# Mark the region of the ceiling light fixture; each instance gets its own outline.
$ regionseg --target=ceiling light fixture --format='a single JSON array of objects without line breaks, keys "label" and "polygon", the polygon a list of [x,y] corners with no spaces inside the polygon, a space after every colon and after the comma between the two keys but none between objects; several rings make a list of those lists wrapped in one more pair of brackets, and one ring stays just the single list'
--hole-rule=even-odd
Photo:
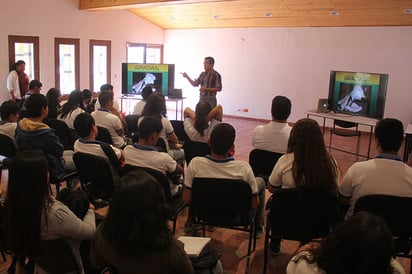
[{"label": "ceiling light fixture", "polygon": [[336,10],[332,10],[331,12],[330,10],[330,15],[335,16],[339,16],[340,14],[340,12]]},{"label": "ceiling light fixture", "polygon": [[265,13],[264,16],[267,17],[271,17],[274,15],[271,13]]},{"label": "ceiling light fixture", "polygon": [[412,14],[412,9],[405,9],[404,8],[403,13],[408,14]]}]

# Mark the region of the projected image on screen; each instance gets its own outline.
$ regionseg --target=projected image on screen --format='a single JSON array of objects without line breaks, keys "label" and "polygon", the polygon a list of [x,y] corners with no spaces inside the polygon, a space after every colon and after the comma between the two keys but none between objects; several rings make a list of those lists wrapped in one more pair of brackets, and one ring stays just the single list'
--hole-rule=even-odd
[{"label": "projected image on screen", "polygon": [[161,90],[163,77],[162,73],[151,73],[137,72],[133,72],[133,74],[132,78],[133,84],[132,89],[134,94],[139,95],[145,87],[149,85],[157,90]]},{"label": "projected image on screen", "polygon": [[341,83],[340,88],[339,98],[338,105],[338,110],[350,112],[358,114],[367,114],[369,110],[369,107],[371,95],[371,87],[366,85],[352,84],[345,83]]}]

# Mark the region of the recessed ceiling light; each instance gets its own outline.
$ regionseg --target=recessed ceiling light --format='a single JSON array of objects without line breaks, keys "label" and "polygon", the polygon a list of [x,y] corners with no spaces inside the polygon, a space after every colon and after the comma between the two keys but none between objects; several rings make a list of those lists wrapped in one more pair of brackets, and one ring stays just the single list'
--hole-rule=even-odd
[{"label": "recessed ceiling light", "polygon": [[271,13],[265,13],[264,16],[267,17],[271,17],[274,15]]},{"label": "recessed ceiling light", "polygon": [[221,15],[214,15],[214,17],[213,15],[214,19],[220,19],[221,17]]},{"label": "recessed ceiling light", "polygon": [[412,14],[412,9],[405,9],[404,8],[403,13],[408,14]]},{"label": "recessed ceiling light", "polygon": [[332,10],[331,12],[330,10],[330,15],[335,16],[339,16],[340,14],[340,12],[336,10]]}]

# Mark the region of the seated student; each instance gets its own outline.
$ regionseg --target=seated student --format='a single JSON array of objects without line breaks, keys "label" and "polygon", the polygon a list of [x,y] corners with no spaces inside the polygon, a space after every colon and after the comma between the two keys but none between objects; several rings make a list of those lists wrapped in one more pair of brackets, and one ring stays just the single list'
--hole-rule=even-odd
[{"label": "seated student", "polygon": [[287,120],[291,112],[291,102],[287,97],[283,96],[275,96],[272,101],[271,110],[272,120],[268,124],[264,125],[260,125],[256,127],[253,131],[252,143],[254,148],[273,152],[282,153],[286,153],[287,149],[287,145],[291,129],[287,122]]},{"label": "seated student", "polygon": [[140,115],[138,116],[142,115],[142,112],[145,105],[149,97],[153,92],[151,85],[144,87],[141,94],[142,96],[142,100],[139,101],[135,106],[133,112],[133,114]]},{"label": "seated student", "polygon": [[97,126],[105,127],[109,132],[112,138],[114,146],[119,148],[123,148],[127,143],[124,137],[125,127],[124,128],[125,123],[119,112],[116,111],[113,107],[113,96],[114,96],[112,91],[102,91],[99,96],[99,100],[101,107],[96,109],[92,114]]},{"label": "seated student", "polygon": [[70,93],[70,94],[68,99],[66,103],[64,104],[59,112],[58,119],[64,121],[70,129],[74,129],[73,123],[76,117],[81,113],[85,112],[83,102],[83,95],[81,91],[79,90],[75,90]]},{"label": "seated student", "polygon": [[355,203],[360,197],[371,194],[381,194],[406,197],[412,197],[412,167],[406,165],[398,155],[399,150],[403,141],[403,135],[404,131],[402,122],[393,118],[386,118],[377,122],[375,129],[375,138],[378,155],[373,159],[354,163],[347,171],[339,188],[340,202],[349,205],[346,218],[352,214]]},{"label": "seated student", "polygon": [[[68,243],[80,266],[81,264],[79,246],[81,240],[91,239],[95,229],[95,218],[93,205],[89,204],[87,212],[83,219],[78,218],[73,212],[60,202],[55,200],[50,193],[48,178],[48,163],[43,154],[36,151],[22,151],[11,162],[9,168],[7,195],[5,203],[5,210],[6,214],[5,223],[5,230],[7,245],[8,249],[16,256],[26,256],[29,258],[35,258],[39,251],[40,240],[48,240],[62,238]],[[34,273],[44,273],[43,269],[37,269]]]},{"label": "seated student", "polygon": [[[118,274],[133,273],[146,273],[161,274],[166,273],[187,274],[194,273],[193,268],[181,242],[173,238],[167,224],[168,220],[168,210],[163,190],[153,177],[144,172],[135,171],[122,177],[114,191],[107,216],[98,227],[96,232],[92,239],[91,260],[96,267],[101,268],[108,266]],[[220,261],[218,266],[214,269],[214,273],[222,273]]]},{"label": "seated student", "polygon": [[[110,84],[103,84],[100,88],[100,93],[103,92],[107,91],[112,93],[114,94],[113,90],[113,86]],[[117,100],[114,99],[113,102],[113,112],[120,112],[120,106]],[[101,101],[97,100],[95,102],[95,110],[96,110],[102,107],[100,102]],[[99,93],[98,95],[100,95]]]},{"label": "seated student", "polygon": [[14,140],[15,138],[15,131],[17,126],[17,122],[19,109],[19,105],[15,101],[9,100],[4,102],[3,102],[0,107],[0,114],[1,118],[0,127],[0,133],[4,134],[8,136]]},{"label": "seated student", "polygon": [[234,154],[235,129],[230,124],[224,123],[219,123],[214,129],[211,134],[210,143],[212,154],[205,157],[196,157],[192,159],[185,175],[183,196],[182,200],[188,204],[192,198],[192,182],[195,177],[204,178],[212,177],[215,178],[240,179],[248,183],[254,196],[252,198],[252,203],[253,207],[258,208],[257,217],[257,233],[259,238],[263,231],[263,214],[265,199],[265,183],[263,179],[259,177],[255,178],[252,170],[250,166],[246,161],[236,160],[233,158]]},{"label": "seated student", "polygon": [[83,109],[87,112],[91,113],[95,110],[95,106],[96,100],[93,100],[93,96],[91,91],[88,89],[83,89],[82,92],[84,101],[84,105]]},{"label": "seated student", "polygon": [[223,113],[223,109],[221,105],[218,105],[212,109],[208,102],[199,102],[196,106],[196,110],[194,111],[188,107],[184,111],[185,120],[184,118],[184,129],[191,141],[194,141],[207,143],[210,139],[210,135],[212,131],[216,125],[222,122]]},{"label": "seated student", "polygon": [[[151,116],[147,116],[139,123],[139,138],[138,143],[126,146],[124,149],[125,164],[136,166],[151,168],[162,172],[167,175],[168,173],[177,175],[178,177],[183,174],[183,169],[168,153],[160,152],[154,147],[160,137],[160,133],[162,130],[162,123],[158,117]],[[180,196],[181,192],[181,186],[170,181],[170,185],[171,195],[175,197]]]},{"label": "seated student", "polygon": [[54,130],[42,122],[45,117],[47,117],[48,110],[47,99],[43,94],[32,94],[26,101],[25,105],[27,109],[28,118],[23,118],[17,123],[16,134],[16,144],[20,150],[40,149],[45,153],[49,163],[49,170],[53,178],[60,178],[66,173],[63,171],[74,171],[75,167],[72,159],[73,151],[67,150],[65,151],[63,146],[56,135]]},{"label": "seated student", "polygon": [[[340,176],[339,170],[336,162],[332,156],[327,152],[324,142],[323,135],[317,122],[311,119],[304,118],[297,121],[294,125],[291,131],[288,143],[287,153],[280,157],[271,174],[268,181],[268,189],[271,193],[275,193],[279,188],[296,188],[302,191],[310,190],[325,191],[336,191]],[[272,230],[270,246],[272,253],[278,253],[280,249],[280,244],[281,240],[280,235],[276,235],[274,226]]]},{"label": "seated student", "polygon": [[162,138],[166,145],[166,150],[176,161],[180,162],[184,162],[184,150],[177,148],[179,141],[174,131],[173,127],[171,123],[166,116],[166,105],[165,98],[163,94],[159,92],[155,92],[150,95],[144,108],[141,116],[138,121],[138,125],[142,121],[144,117],[149,116],[155,116],[160,117],[163,129],[160,134],[160,138]]},{"label": "seated student", "polygon": [[[85,112],[78,115],[74,121],[74,127],[77,133],[80,138],[74,142],[74,152],[79,152],[92,154],[110,160],[109,156],[103,150],[102,146],[102,142],[95,140],[98,133],[98,130],[94,120],[90,113]],[[108,148],[112,149],[118,160],[123,160],[123,154],[121,150],[111,145],[107,144]]]},{"label": "seated student", "polygon": [[48,114],[47,119],[57,119],[58,115],[59,112],[61,108],[60,103],[62,99],[61,92],[58,88],[53,88],[49,89],[46,95],[48,102]]},{"label": "seated student", "polygon": [[380,217],[370,213],[361,211],[355,214],[343,223],[342,223],[326,238],[320,244],[307,245],[301,248],[301,251],[291,259],[287,267],[286,274],[324,274],[328,273],[343,274],[349,273],[358,274],[372,273],[375,274],[404,274],[405,272],[401,265],[393,259],[393,244],[391,234],[385,223]]},{"label": "seated student", "polygon": [[25,105],[25,101],[33,94],[40,94],[42,86],[42,84],[39,80],[33,79],[35,80],[31,80],[29,84],[29,89],[26,94],[22,97],[19,103],[20,108],[20,112],[19,117],[20,119],[26,117],[27,117],[27,111]]}]

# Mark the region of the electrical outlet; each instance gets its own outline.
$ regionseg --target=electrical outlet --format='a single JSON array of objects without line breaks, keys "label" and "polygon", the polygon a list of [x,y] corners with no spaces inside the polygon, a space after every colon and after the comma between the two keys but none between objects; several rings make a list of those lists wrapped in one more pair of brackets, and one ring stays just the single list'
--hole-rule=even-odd
[{"label": "electrical outlet", "polygon": [[241,109],[237,109],[237,112],[248,112],[249,111],[248,108],[245,108]]}]

